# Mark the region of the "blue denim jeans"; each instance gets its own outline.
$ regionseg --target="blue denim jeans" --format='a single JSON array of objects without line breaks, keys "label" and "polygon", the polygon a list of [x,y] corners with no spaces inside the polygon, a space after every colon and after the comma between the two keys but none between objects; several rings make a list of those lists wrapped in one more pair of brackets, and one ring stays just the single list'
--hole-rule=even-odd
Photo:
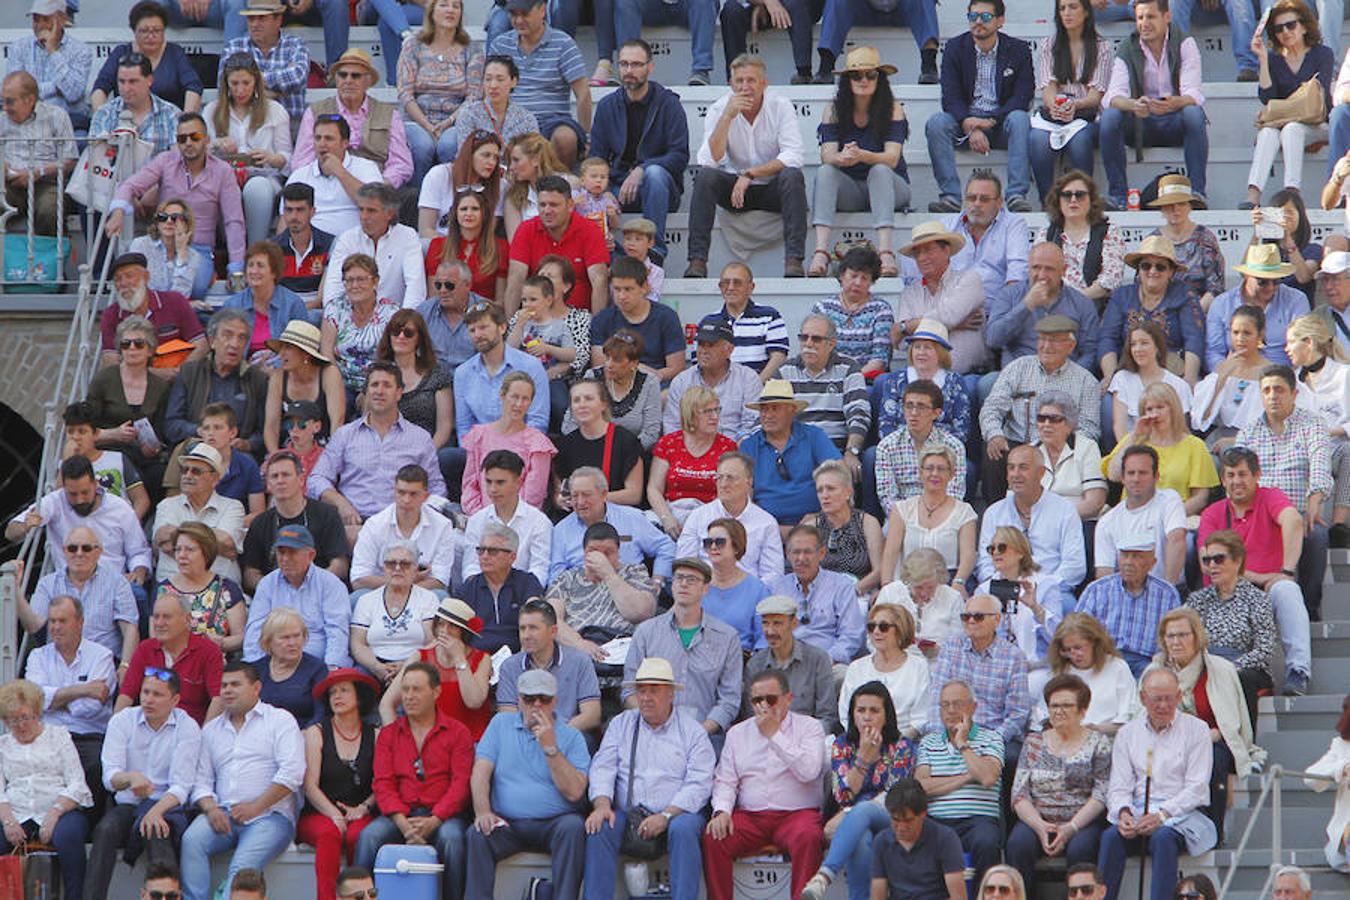
[{"label": "blue denim jeans", "polygon": [[857,804],[846,814],[836,830],[822,865],[837,877],[841,872],[846,872],[849,900],[866,900],[870,895],[872,845],[874,837],[890,827],[890,815],[883,806],[869,800]]},{"label": "blue denim jeans", "polygon": [[[1035,865],[1044,854],[1036,833],[1024,822],[1018,821],[1007,839],[1005,854],[1006,861],[1022,874],[1029,896],[1035,896]],[[1077,863],[1096,863],[1102,831],[1106,823],[1104,817],[1085,826],[1083,830],[1075,833],[1069,841],[1063,857],[1070,868]]]},{"label": "blue denim jeans", "polygon": [[713,67],[713,46],[718,14],[718,0],[676,0],[669,2],[662,0],[594,0],[597,48],[599,59],[611,59],[625,41],[641,37],[643,27],[674,26],[688,26],[691,36],[691,71],[710,71]]},{"label": "blue denim jeans", "polygon": [[[76,810],[62,814],[53,830],[51,842],[57,853],[57,863],[60,870],[64,897],[82,898],[85,881],[86,865],[85,845],[89,828],[88,820],[82,811]],[[4,835],[0,832],[0,854],[9,854],[14,847]]]},{"label": "blue denim jeans", "polygon": [[1044,201],[1055,179],[1055,166],[1059,155],[1067,155],[1069,168],[1078,169],[1092,176],[1095,165],[1095,151],[1098,129],[1098,124],[1094,121],[1081,130],[1059,151],[1052,149],[1049,132],[1032,128],[1029,137],[1029,154],[1038,194]]},{"label": "blue denim jeans", "polygon": [[[1010,113],[988,135],[991,148],[1007,148],[1008,156],[1005,196],[1009,199],[1026,196],[1029,188],[1029,147],[1030,117],[1026,111],[1018,110]],[[960,198],[962,191],[956,167],[955,150],[958,140],[964,137],[960,122],[945,111],[929,117],[925,125],[927,144],[940,194],[944,197]]]},{"label": "blue denim jeans", "polygon": [[1097,863],[1106,881],[1107,900],[1116,900],[1119,896],[1125,868],[1127,854],[1132,851],[1137,852],[1143,849],[1143,842],[1147,840],[1148,861],[1152,871],[1150,900],[1171,900],[1178,877],[1178,861],[1185,844],[1181,834],[1169,827],[1164,826],[1147,838],[1124,839],[1115,826],[1110,826],[1103,834]]},{"label": "blue denim jeans", "polygon": [[827,0],[822,17],[818,43],[820,48],[831,51],[836,57],[841,54],[849,31],[853,26],[876,27],[897,27],[906,26],[911,29],[917,46],[922,49],[927,42],[938,40],[939,30],[935,0],[899,0],[896,8],[890,12],[879,12],[865,0]]},{"label": "blue denim jeans", "polygon": [[[670,821],[667,840],[672,900],[697,900],[702,882],[702,864],[701,837],[705,821],[700,813],[683,813]],[[615,809],[615,826],[603,824],[599,832],[586,836],[585,865],[582,896],[586,900],[610,900],[614,897],[619,865],[619,848],[627,817],[626,810]]]},{"label": "blue denim jeans", "polygon": [[1330,143],[1329,147],[1327,165],[1327,178],[1330,179],[1332,172],[1337,161],[1350,151],[1350,105],[1342,105],[1334,108],[1331,112],[1328,126]]},{"label": "blue denim jeans", "polygon": [[[1167,115],[1143,119],[1143,138],[1145,146],[1183,146],[1186,169],[1194,191],[1204,194],[1206,187],[1206,169],[1208,157],[1207,125],[1203,108],[1192,104]],[[1099,134],[1103,164],[1107,174],[1109,198],[1121,206],[1125,205],[1128,188],[1126,168],[1126,153],[1133,136],[1133,115],[1114,108],[1107,108],[1101,113]]]},{"label": "blue denim jeans", "polygon": [[581,884],[586,840],[583,817],[575,813],[569,813],[550,819],[514,819],[505,827],[497,827],[489,836],[471,828],[466,835],[466,850],[474,861],[466,880],[465,897],[469,900],[493,900],[496,868],[498,862],[526,849],[548,853],[551,858],[551,871],[554,896],[560,898],[578,897]]},{"label": "blue denim jeans", "polygon": [[1250,48],[1257,18],[1253,0],[1222,0],[1223,11],[1197,10],[1198,0],[1171,0],[1170,7],[1173,23],[1184,33],[1190,33],[1193,18],[1202,23],[1210,24],[1221,22],[1226,18],[1230,25],[1234,56],[1239,70],[1258,71],[1259,61]]},{"label": "blue denim jeans", "polygon": [[224,882],[229,885],[237,871],[244,868],[264,869],[290,845],[294,835],[294,824],[281,813],[271,812],[244,825],[232,823],[229,834],[216,833],[205,814],[198,816],[184,834],[181,850],[181,878],[184,900],[208,900],[212,896],[211,857],[217,853],[234,850]]},{"label": "blue denim jeans", "polygon": [[[679,208],[681,195],[680,186],[668,170],[658,165],[645,165],[643,169],[643,177],[639,187],[637,201],[622,206],[624,212],[640,211],[643,217],[653,222],[656,227],[655,253],[664,261],[667,252],[666,237],[666,223],[668,215]],[[610,176],[610,189],[617,197],[622,184],[629,174],[629,170],[615,169]]]},{"label": "blue denim jeans", "polygon": [[413,184],[420,184],[432,167],[438,163],[448,163],[454,160],[458,146],[455,140],[457,132],[455,128],[447,128],[437,139],[433,139],[430,133],[418,124],[409,120],[405,114],[404,121],[406,134],[414,166]]},{"label": "blue denim jeans", "polygon": [[401,49],[403,32],[422,23],[424,10],[420,4],[395,0],[365,0],[360,20],[365,24],[377,24],[381,40],[381,52],[384,57],[388,83],[397,85],[397,64]]},{"label": "blue denim jeans", "polygon": [[[224,38],[227,42],[237,37],[247,36],[247,23],[245,18],[236,14],[231,16],[225,15],[226,4],[230,0],[211,0],[204,19],[200,20],[191,19],[183,13],[179,0],[165,0],[164,5],[169,14],[169,25],[175,27],[191,27],[224,28]],[[239,2],[237,9],[242,9],[247,3]],[[237,8],[231,6],[231,12]]]},{"label": "blue denim jeans", "polygon": [[[451,818],[440,825],[432,842],[443,865],[441,897],[445,900],[458,900],[462,897],[466,865],[465,838],[467,824],[459,818]],[[370,822],[360,833],[353,856],[353,864],[373,871],[378,850],[386,844],[403,842],[401,833],[390,818],[382,816]]]}]

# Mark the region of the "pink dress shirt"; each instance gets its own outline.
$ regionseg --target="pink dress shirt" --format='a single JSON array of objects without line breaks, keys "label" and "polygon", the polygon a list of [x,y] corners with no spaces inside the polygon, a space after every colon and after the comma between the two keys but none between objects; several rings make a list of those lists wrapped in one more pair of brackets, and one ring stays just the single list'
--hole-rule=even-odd
[{"label": "pink dress shirt", "polygon": [[[1202,89],[1201,59],[1197,44],[1193,38],[1187,36],[1182,43],[1180,52],[1179,91],[1173,90],[1167,63],[1168,50],[1165,38],[1160,57],[1155,59],[1145,45],[1144,52],[1144,94],[1152,98],[1159,98],[1177,93],[1193,98],[1196,104],[1203,106],[1205,99]],[[1116,97],[1131,98],[1128,68],[1123,60],[1117,58],[1113,62],[1110,81],[1102,99],[1102,108],[1106,109]]]},{"label": "pink dress shirt", "polygon": [[764,738],[753,718],[735,725],[728,731],[722,755],[716,769],[712,800],[713,812],[730,812],[734,809],[749,811],[789,811],[820,808],[822,800],[822,778],[826,769],[825,734],[820,722],[813,717],[790,712],[772,738]]},{"label": "pink dress shirt", "polygon": [[192,243],[214,248],[217,226],[223,221],[230,265],[242,269],[246,244],[241,192],[233,168],[223,160],[207,155],[202,175],[195,179],[188,172],[179,151],[168,151],[153,157],[146,166],[126,180],[117,188],[111,208],[121,208],[128,217],[133,214],[132,201],[158,186],[157,203],[173,198],[181,199],[194,211],[195,225]]},{"label": "pink dress shirt", "polygon": [[[412,157],[407,141],[404,120],[399,111],[395,110],[390,124],[388,158],[382,169],[384,181],[394,187],[400,187],[409,181],[413,173]],[[310,107],[304,114],[298,132],[289,171],[295,171],[313,161],[315,157],[313,138],[314,112]],[[351,136],[349,148],[353,152],[361,147],[364,126],[369,115],[369,98],[355,111],[348,110],[340,101],[337,109],[349,124]]]},{"label": "pink dress shirt", "polygon": [[503,435],[491,424],[477,424],[461,443],[467,452],[461,504],[465,515],[471,515],[488,504],[481,462],[494,450],[509,450],[519,455],[525,464],[520,492],[523,501],[537,508],[542,508],[547,495],[551,461],[557,450],[551,441],[537,429],[529,427],[510,435]]}]

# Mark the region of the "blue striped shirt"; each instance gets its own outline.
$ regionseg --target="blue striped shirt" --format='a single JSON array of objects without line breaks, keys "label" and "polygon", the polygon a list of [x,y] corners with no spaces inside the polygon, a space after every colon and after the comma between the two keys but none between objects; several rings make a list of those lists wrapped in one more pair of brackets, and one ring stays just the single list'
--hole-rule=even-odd
[{"label": "blue striped shirt", "polygon": [[1181,605],[1178,593],[1174,587],[1156,576],[1149,575],[1143,590],[1136,596],[1127,591],[1119,574],[1113,574],[1090,583],[1084,591],[1076,610],[1096,617],[1114,640],[1118,649],[1151,657],[1157,650],[1157,632],[1161,618],[1169,611]]},{"label": "blue striped shirt", "polygon": [[[938,819],[956,819],[974,817],[998,818],[1000,814],[999,801],[1002,776],[990,787],[972,782],[940,797],[930,798],[928,806],[928,813]],[[925,735],[920,741],[916,766],[928,766],[930,776],[941,777],[967,774],[969,768],[962,754],[954,748],[945,731]],[[970,747],[978,756],[996,758],[1002,766],[1004,759],[1004,741],[996,731],[974,724],[967,739]]]},{"label": "blue striped shirt", "polygon": [[731,325],[734,338],[733,362],[745,365],[759,373],[766,365],[771,352],[780,351],[786,354],[789,350],[789,340],[786,325],[779,311],[772,307],[760,305],[750,301],[740,317],[734,317],[725,306],[718,312],[705,317],[702,322],[720,319]]},{"label": "blue striped shirt", "polygon": [[564,32],[547,27],[543,37],[533,51],[526,53],[521,49],[519,32],[511,30],[494,38],[487,55],[502,55],[510,57],[517,65],[520,76],[518,84],[512,94],[512,100],[539,117],[565,117],[571,115],[570,97],[572,81],[586,77],[587,71],[583,57],[575,41]]}]

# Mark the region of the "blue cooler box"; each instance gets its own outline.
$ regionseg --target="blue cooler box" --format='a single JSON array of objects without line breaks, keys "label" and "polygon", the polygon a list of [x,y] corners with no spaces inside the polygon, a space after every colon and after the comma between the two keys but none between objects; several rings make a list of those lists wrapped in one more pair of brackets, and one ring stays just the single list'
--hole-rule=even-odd
[{"label": "blue cooler box", "polygon": [[434,847],[426,845],[387,844],[378,851],[375,863],[374,876],[375,884],[381,895],[400,900],[439,900],[443,866],[440,862]]}]

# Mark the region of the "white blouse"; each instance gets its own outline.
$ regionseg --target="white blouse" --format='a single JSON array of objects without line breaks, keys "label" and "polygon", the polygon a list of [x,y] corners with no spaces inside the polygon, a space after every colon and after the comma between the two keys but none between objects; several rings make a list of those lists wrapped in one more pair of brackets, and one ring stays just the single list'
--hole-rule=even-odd
[{"label": "white blouse", "polygon": [[1096,441],[1077,434],[1072,435],[1072,447],[1068,443],[1062,449],[1058,460],[1051,460],[1047,449],[1042,443],[1037,443],[1045,468],[1042,480],[1042,487],[1076,504],[1088,489],[1106,489],[1107,485],[1101,469],[1102,458]]},{"label": "white blouse", "polygon": [[351,625],[367,628],[367,642],[377,658],[386,662],[404,660],[426,645],[426,637],[423,622],[433,618],[438,605],[436,597],[429,589],[413,584],[407,603],[397,617],[390,617],[384,599],[386,588],[382,587],[368,592],[359,598],[352,613]]},{"label": "white blouse", "polygon": [[[1064,673],[1076,675],[1085,682],[1091,691],[1091,701],[1084,717],[1084,725],[1097,726],[1107,724],[1123,725],[1130,720],[1135,702],[1137,685],[1127,663],[1120,656],[1112,656],[1105,663],[1100,672],[1066,665]],[[1032,727],[1039,729],[1048,717],[1048,710],[1042,695],[1045,679],[1040,680],[1039,688],[1033,692],[1035,707],[1031,719]]]},{"label": "white blouse", "polygon": [[946,518],[931,529],[920,526],[919,511],[922,495],[916,496],[896,502],[894,506],[905,525],[904,543],[896,574],[898,580],[901,562],[917,549],[932,548],[941,554],[948,569],[956,569],[959,561],[959,533],[961,528],[968,523],[976,521],[977,517],[970,504],[958,500]]},{"label": "white blouse", "polygon": [[32,741],[26,744],[20,743],[10,732],[0,736],[0,802],[9,804],[15,818],[21,823],[31,819],[39,823],[60,797],[65,797],[80,807],[92,807],[93,799],[86,782],[78,754],[67,729],[58,725],[44,723],[42,732]]},{"label": "white blouse", "polygon": [[938,585],[931,601],[919,609],[910,595],[908,588],[903,582],[897,579],[880,591],[874,603],[889,603],[902,606],[907,609],[916,620],[916,640],[930,642],[939,646],[953,635],[963,633],[959,616],[964,607],[964,601],[960,593],[950,585],[942,584]]},{"label": "white blouse", "polygon": [[1312,393],[1316,412],[1326,424],[1328,429],[1340,427],[1350,432],[1350,365],[1327,358],[1321,370],[1308,376],[1312,384],[1300,379],[1300,383],[1308,386]]},{"label": "white blouse", "polygon": [[[1133,430],[1138,418],[1139,403],[1145,387],[1140,374],[1120,368],[1113,376],[1108,389],[1110,393],[1126,407],[1128,415],[1128,429]],[[1192,408],[1193,396],[1191,388],[1186,381],[1168,370],[1163,370],[1162,383],[1172,387],[1177,393],[1180,399],[1183,412],[1189,414]]]},{"label": "white blouse", "polygon": [[[1327,826],[1328,850],[1339,850],[1340,858],[1335,860],[1328,851],[1328,863],[1342,866],[1341,871],[1345,871],[1345,849],[1342,845],[1342,836],[1350,822],[1350,742],[1338,736],[1333,738],[1327,752],[1317,761],[1306,767],[1309,773],[1329,776],[1335,779],[1336,799],[1331,818]],[[1334,785],[1325,781],[1308,779],[1304,782],[1315,791],[1324,791]]]},{"label": "white blouse", "polygon": [[850,702],[854,691],[862,685],[874,680],[883,683],[889,692],[896,709],[897,723],[902,733],[914,731],[921,733],[926,722],[930,697],[930,668],[921,651],[912,645],[906,650],[906,660],[899,669],[884,673],[877,670],[872,653],[858,659],[848,665],[839,696],[839,714],[841,724],[847,727]]},{"label": "white blouse", "polygon": [[[251,127],[251,115],[239,115],[231,108],[229,112],[229,128],[226,136],[234,140],[238,152],[243,153],[259,150],[291,158],[293,147],[288,113],[276,100],[268,100],[263,124],[256,130]],[[214,122],[215,113],[218,103],[229,101],[216,100],[208,103],[203,111],[203,117],[207,124],[208,135],[212,141],[223,136],[216,133]]]}]

